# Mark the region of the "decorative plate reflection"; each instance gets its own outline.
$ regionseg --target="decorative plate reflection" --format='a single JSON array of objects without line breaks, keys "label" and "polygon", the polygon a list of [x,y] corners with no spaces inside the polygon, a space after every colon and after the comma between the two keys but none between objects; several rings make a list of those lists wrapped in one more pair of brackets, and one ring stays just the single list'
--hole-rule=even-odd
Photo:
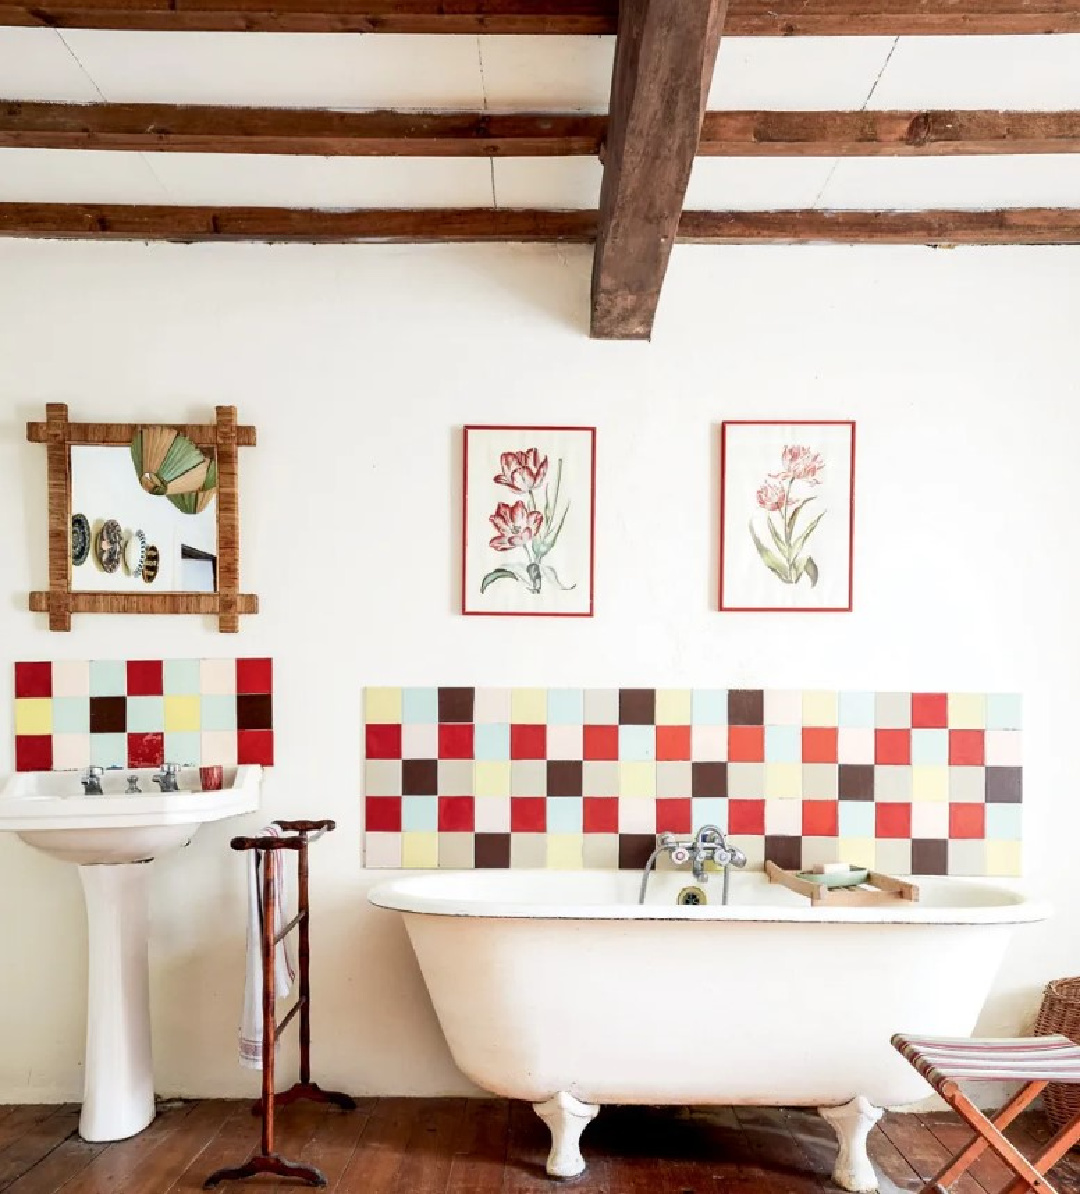
[{"label": "decorative plate reflection", "polygon": [[145,550],[145,554],[141,570],[142,579],[148,584],[152,584],[158,574],[160,564],[160,554],[158,548],[153,545],[148,545]]},{"label": "decorative plate reflection", "polygon": [[144,565],[147,547],[146,537],[143,531],[139,529],[132,532],[128,537],[124,545],[124,565],[128,574],[134,578],[141,577]]},{"label": "decorative plate reflection", "polygon": [[119,569],[123,553],[123,533],[120,525],[115,519],[109,519],[104,522],[98,535],[96,547],[98,561],[103,571],[110,574],[114,573]]},{"label": "decorative plate reflection", "polygon": [[71,553],[73,565],[80,566],[85,563],[89,556],[91,543],[91,530],[88,518],[82,514],[74,514],[71,519]]}]

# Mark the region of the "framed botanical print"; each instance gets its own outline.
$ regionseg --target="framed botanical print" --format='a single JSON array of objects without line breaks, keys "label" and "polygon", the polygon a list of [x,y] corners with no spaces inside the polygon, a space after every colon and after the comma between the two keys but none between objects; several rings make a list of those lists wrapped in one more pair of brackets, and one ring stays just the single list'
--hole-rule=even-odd
[{"label": "framed botanical print", "polygon": [[719,587],[719,608],[723,611],[795,611],[846,612],[852,609],[855,424],[850,421],[724,421],[721,428]]},{"label": "framed botanical print", "polygon": [[593,615],[596,431],[587,427],[466,426],[464,432],[462,611],[467,614],[586,617]]}]

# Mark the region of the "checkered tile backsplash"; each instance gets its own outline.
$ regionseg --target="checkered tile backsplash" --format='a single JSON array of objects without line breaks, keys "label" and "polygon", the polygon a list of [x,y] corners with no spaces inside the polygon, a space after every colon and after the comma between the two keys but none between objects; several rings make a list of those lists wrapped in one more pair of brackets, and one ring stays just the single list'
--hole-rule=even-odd
[{"label": "checkered tile backsplash", "polygon": [[273,764],[272,660],[266,658],[29,662],[15,664],[15,698],[16,770],[78,770],[93,764],[108,768],[155,768],[167,761],[186,766],[209,764]]},{"label": "checkered tile backsplash", "polygon": [[840,859],[900,874],[1017,875],[1021,856],[1021,699],[1012,694],[653,689],[508,689],[441,687],[366,689],[366,863],[371,868],[641,867],[662,830],[687,836],[706,823],[719,824],[759,867],[768,858],[789,869]]}]

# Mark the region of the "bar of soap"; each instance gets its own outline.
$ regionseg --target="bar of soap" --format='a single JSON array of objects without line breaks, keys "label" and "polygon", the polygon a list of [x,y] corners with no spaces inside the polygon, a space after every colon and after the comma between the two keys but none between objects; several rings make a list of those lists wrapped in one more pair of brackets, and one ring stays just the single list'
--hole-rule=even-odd
[{"label": "bar of soap", "polygon": [[813,873],[818,874],[826,875],[846,873],[850,870],[850,864],[843,862],[827,862],[816,864],[813,869]]}]

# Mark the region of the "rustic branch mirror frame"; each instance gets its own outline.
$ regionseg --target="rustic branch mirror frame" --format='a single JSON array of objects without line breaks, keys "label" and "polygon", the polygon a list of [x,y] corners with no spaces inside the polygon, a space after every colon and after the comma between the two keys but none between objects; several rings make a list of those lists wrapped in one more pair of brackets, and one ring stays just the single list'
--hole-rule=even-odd
[{"label": "rustic branch mirror frame", "polygon": [[177,430],[199,447],[217,452],[217,584],[215,593],[169,591],[152,593],[72,591],[71,544],[71,446],[112,446],[129,448],[136,430],[152,423],[70,423],[66,404],[46,404],[46,421],[27,423],[27,440],[46,445],[48,486],[49,589],[32,591],[29,601],[30,611],[48,614],[50,631],[70,631],[72,613],[153,614],[196,614],[217,616],[220,632],[238,633],[240,616],[258,613],[258,596],[239,592],[239,515],[238,448],[256,446],[256,428],[238,425],[236,407],[218,405],[214,424],[157,424]]}]

